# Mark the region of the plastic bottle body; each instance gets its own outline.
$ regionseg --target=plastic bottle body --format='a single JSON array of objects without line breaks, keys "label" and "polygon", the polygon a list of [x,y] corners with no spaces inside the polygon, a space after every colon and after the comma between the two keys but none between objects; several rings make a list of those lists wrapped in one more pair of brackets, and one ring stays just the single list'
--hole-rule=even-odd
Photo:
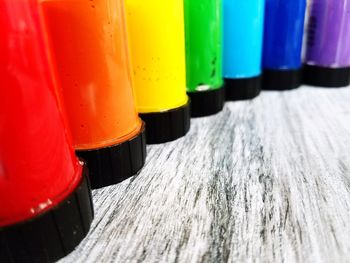
[{"label": "plastic bottle body", "polygon": [[66,0],[43,0],[42,2],[58,69],[65,105],[67,109],[70,126],[72,130],[75,148],[79,150],[97,149],[118,144],[136,136],[140,131],[142,124],[137,113],[133,95],[132,85],[126,37],[126,30],[123,1],[101,0],[90,1],[78,0],[74,1]]},{"label": "plastic bottle body", "polygon": [[171,0],[152,0],[148,1],[140,0],[126,0],[128,28],[128,33],[130,42],[133,71],[133,76],[135,87],[135,92],[138,110],[141,113],[154,113],[167,111],[184,106],[188,101],[186,92],[185,51],[183,1]]},{"label": "plastic bottle body", "polygon": [[189,0],[184,0],[185,8],[186,55],[187,81],[187,91],[191,92],[220,89],[223,83],[222,76],[222,23],[223,15],[222,0],[205,0],[197,2]]},{"label": "plastic bottle body", "polygon": [[262,51],[263,31],[264,10],[265,0],[247,0],[243,1],[239,0],[224,0],[224,70],[224,78],[229,79],[237,79],[257,77],[261,74]]},{"label": "plastic bottle body", "polygon": [[305,63],[309,65],[314,65],[323,67],[336,68],[350,67],[350,0],[314,0],[310,6],[310,16],[308,26],[308,36]]},{"label": "plastic bottle body", "polygon": [[301,55],[303,39],[304,25],[306,5],[306,0],[295,0],[291,1],[287,0],[266,0],[265,15],[264,43],[263,58],[263,68],[271,70],[295,70],[300,68],[302,63],[301,60]]},{"label": "plastic bottle body", "polygon": [[0,1],[0,56],[1,60],[0,67],[0,205],[0,227],[36,217],[58,204],[68,196],[77,186],[80,182],[82,177],[82,166],[74,155],[74,151],[71,145],[71,139],[65,125],[65,121],[62,109],[57,100],[56,85],[54,80],[51,62],[46,47],[46,37],[41,28],[41,18],[36,1],[27,0],[15,1]]}]

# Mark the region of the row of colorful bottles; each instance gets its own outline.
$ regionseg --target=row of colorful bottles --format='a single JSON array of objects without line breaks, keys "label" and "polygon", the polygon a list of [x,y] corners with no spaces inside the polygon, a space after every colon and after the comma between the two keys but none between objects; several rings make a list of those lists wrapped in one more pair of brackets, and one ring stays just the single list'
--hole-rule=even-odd
[{"label": "row of colorful bottles", "polygon": [[[350,85],[350,0],[311,0],[307,24],[307,34],[304,40],[304,22],[306,6],[306,0],[286,1],[267,0],[229,1],[223,0],[224,4],[224,71],[227,99],[232,100],[252,98],[259,94],[260,90],[285,90],[297,88],[303,83],[315,86],[332,87],[341,87]],[[302,55],[303,39],[305,44],[304,49],[304,63],[302,63]]]},{"label": "row of colorful bottles", "polygon": [[148,143],[164,143],[184,136],[190,128],[190,118],[215,114],[222,109],[225,101],[255,98],[263,88],[277,90],[295,88],[300,85],[302,72],[306,84],[325,86],[344,86],[349,84],[350,72],[350,0],[312,0],[310,8],[304,66],[301,58],[306,0],[203,0],[199,2],[192,0],[147,0],[122,0],[0,0],[0,158],[0,260],[6,262],[53,261],[69,253],[88,232],[93,216],[90,188],[98,188],[118,183],[135,174],[144,166],[146,155],[146,136]]}]

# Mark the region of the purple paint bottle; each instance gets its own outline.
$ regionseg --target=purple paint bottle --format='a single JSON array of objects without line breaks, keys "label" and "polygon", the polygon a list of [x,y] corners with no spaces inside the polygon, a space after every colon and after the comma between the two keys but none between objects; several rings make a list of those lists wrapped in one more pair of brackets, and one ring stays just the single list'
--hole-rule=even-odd
[{"label": "purple paint bottle", "polygon": [[305,58],[304,77],[305,84],[316,86],[333,87],[340,87],[350,85],[350,0],[312,0],[310,8],[310,14],[308,24],[308,35]]}]

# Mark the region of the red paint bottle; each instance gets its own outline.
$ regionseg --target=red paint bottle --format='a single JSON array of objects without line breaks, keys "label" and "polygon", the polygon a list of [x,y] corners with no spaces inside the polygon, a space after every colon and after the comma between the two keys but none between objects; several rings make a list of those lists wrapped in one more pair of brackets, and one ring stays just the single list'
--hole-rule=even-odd
[{"label": "red paint bottle", "polygon": [[0,7],[0,194],[0,262],[52,262],[66,255],[76,247],[88,232],[93,216],[91,196],[88,181],[84,175],[85,169],[80,161],[75,157],[62,109],[57,100],[57,92],[51,62],[46,47],[46,36],[42,30],[41,15],[36,0],[0,0]]}]

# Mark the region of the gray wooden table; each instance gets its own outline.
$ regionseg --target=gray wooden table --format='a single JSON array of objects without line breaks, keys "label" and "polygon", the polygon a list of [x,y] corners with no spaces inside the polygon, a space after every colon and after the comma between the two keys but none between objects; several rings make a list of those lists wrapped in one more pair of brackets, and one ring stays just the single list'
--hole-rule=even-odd
[{"label": "gray wooden table", "polygon": [[60,262],[253,262],[350,262],[350,88],[330,90],[304,87],[298,90],[286,92],[265,92],[257,99],[246,102],[228,103],[221,114],[211,117],[193,120],[190,133],[184,138],[171,143],[149,147],[146,166],[139,175],[121,184],[93,192],[96,215],[89,235],[75,251]]}]

